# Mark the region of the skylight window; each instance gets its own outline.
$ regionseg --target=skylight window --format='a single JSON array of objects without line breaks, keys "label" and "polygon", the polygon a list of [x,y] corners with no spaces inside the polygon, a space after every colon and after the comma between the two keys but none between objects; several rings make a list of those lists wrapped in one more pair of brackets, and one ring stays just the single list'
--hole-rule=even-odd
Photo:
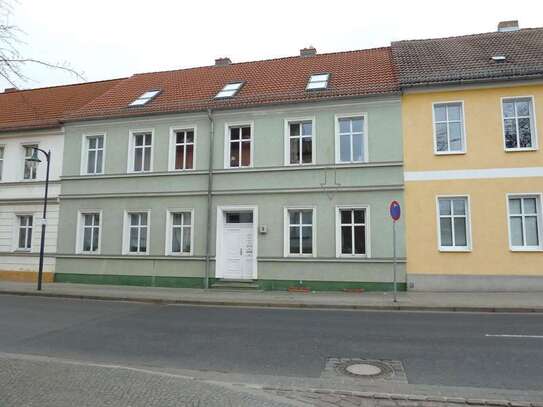
[{"label": "skylight window", "polygon": [[506,56],[504,55],[494,55],[496,56],[492,56],[491,59],[496,62],[502,62],[506,61]]},{"label": "skylight window", "polygon": [[320,74],[314,74],[310,76],[308,83],[306,87],[306,90],[314,90],[325,89],[328,87],[328,83],[330,74],[328,73],[324,73]]},{"label": "skylight window", "polygon": [[128,105],[131,106],[142,106],[146,104],[156,97],[160,92],[160,90],[152,90],[144,93]]},{"label": "skylight window", "polygon": [[235,96],[236,94],[240,89],[243,84],[243,82],[237,82],[233,83],[230,83],[226,85],[219,91],[215,97],[216,98],[220,99],[221,98],[227,98]]}]

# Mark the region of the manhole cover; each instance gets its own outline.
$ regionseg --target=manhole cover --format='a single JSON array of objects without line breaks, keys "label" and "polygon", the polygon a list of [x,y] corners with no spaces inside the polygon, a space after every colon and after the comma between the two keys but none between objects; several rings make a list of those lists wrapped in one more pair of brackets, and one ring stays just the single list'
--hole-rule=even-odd
[{"label": "manhole cover", "polygon": [[374,365],[368,364],[353,364],[346,366],[346,370],[350,373],[354,375],[365,376],[374,376],[379,375],[382,371],[380,367]]}]

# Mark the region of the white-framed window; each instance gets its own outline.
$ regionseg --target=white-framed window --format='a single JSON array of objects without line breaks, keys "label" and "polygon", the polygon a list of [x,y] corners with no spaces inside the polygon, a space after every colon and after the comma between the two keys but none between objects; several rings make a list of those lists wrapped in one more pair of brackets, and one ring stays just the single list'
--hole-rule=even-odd
[{"label": "white-framed window", "polygon": [[102,174],[104,165],[105,143],[105,134],[97,134],[93,135],[83,135],[83,157],[82,174],[92,175],[93,174]]},{"label": "white-framed window", "polygon": [[433,119],[434,141],[434,152],[437,154],[446,154],[465,153],[465,136],[464,113],[463,101],[455,101],[453,102],[443,102],[433,103]]},{"label": "white-framed window", "polygon": [[316,214],[316,209],[311,207],[298,207],[294,208],[290,207],[284,209],[285,236],[284,257],[293,256],[316,256],[315,244],[316,236],[315,224]]},{"label": "white-framed window", "polygon": [[543,250],[542,201],[542,194],[528,194],[524,195],[512,194],[508,194],[507,199],[510,247],[512,251],[535,250]]},{"label": "white-framed window", "polygon": [[363,113],[351,115],[336,116],[336,163],[356,163],[368,161],[368,145],[367,122],[367,115]]},{"label": "white-framed window", "polygon": [[537,149],[537,138],[534,111],[534,104],[533,97],[508,97],[502,99],[502,113],[505,151],[513,151],[532,150]]},{"label": "white-framed window", "polygon": [[3,176],[4,161],[5,147],[2,145],[0,145],[0,181],[2,180]]},{"label": "white-framed window", "polygon": [[17,250],[21,250],[30,251],[32,247],[33,218],[33,215],[17,215],[18,226],[17,243]]},{"label": "white-framed window", "polygon": [[215,97],[216,99],[220,99],[229,98],[234,96],[238,93],[242,86],[243,86],[244,82],[233,82],[227,84],[219,91]]},{"label": "white-framed window", "polygon": [[101,220],[102,216],[101,211],[87,211],[79,213],[79,223],[78,246],[78,253],[99,254],[101,243]]},{"label": "white-framed window", "polygon": [[124,254],[149,254],[150,220],[150,211],[127,211],[125,214],[125,230],[123,246],[124,246]]},{"label": "white-framed window", "polygon": [[369,207],[365,206],[340,206],[336,208],[336,257],[369,257]]},{"label": "white-framed window", "polygon": [[152,171],[153,163],[152,151],[153,141],[153,130],[140,130],[136,131],[131,131],[129,166],[129,172],[147,172]]},{"label": "white-framed window", "polygon": [[196,132],[195,128],[186,128],[180,129],[172,128],[170,135],[170,162],[169,167],[171,171],[184,170],[189,170],[194,169],[196,136]]},{"label": "white-framed window", "polygon": [[469,198],[466,196],[439,196],[437,200],[438,229],[439,247],[440,251],[467,251],[471,250],[471,233],[469,207]]},{"label": "white-framed window", "polygon": [[226,124],[225,126],[225,168],[241,168],[252,167],[253,157],[253,123],[233,124]]},{"label": "white-framed window", "polygon": [[315,122],[314,118],[304,118],[300,119],[285,119],[285,165],[295,165],[314,164],[315,158],[314,134],[315,130],[314,122]]},{"label": "white-framed window", "polygon": [[141,106],[145,105],[154,99],[161,91],[159,90],[151,90],[145,92],[138,97],[129,104],[130,107]]},{"label": "white-framed window", "polygon": [[193,251],[193,231],[194,213],[192,209],[176,209],[167,211],[167,230],[166,239],[167,243],[166,248],[166,255],[192,255]]},{"label": "white-framed window", "polygon": [[330,75],[329,73],[321,73],[319,74],[315,74],[311,75],[306,86],[306,90],[320,90],[327,89]]},{"label": "white-framed window", "polygon": [[38,148],[38,145],[31,144],[33,145],[23,145],[24,151],[24,163],[23,180],[35,180],[37,176],[37,166],[30,160],[32,157],[34,152],[34,148]]}]

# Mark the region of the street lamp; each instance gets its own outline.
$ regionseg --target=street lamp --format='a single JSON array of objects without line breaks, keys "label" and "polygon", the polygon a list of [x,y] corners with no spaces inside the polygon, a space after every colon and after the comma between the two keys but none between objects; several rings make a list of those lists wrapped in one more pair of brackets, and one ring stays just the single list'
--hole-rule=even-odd
[{"label": "street lamp", "polygon": [[27,160],[31,164],[34,169],[41,161],[38,156],[38,151],[43,153],[47,160],[46,176],[45,187],[42,222],[41,235],[39,265],[38,275],[37,290],[40,291],[42,287],[43,266],[44,254],[45,234],[46,226],[47,206],[48,194],[49,174],[51,151],[46,151],[36,147],[32,147],[33,151],[32,157]]}]

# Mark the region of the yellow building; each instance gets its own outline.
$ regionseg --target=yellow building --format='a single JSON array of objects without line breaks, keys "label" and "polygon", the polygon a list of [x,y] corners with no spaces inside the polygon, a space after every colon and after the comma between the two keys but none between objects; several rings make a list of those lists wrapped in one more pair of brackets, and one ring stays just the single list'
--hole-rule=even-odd
[{"label": "yellow building", "polygon": [[518,29],[514,22],[501,23],[497,32],[450,38],[393,42],[393,51],[402,88],[402,113],[404,141],[406,238],[408,287],[417,290],[541,290],[543,286],[543,228],[542,211],[543,189],[543,153],[540,149],[543,126],[543,29]]}]

